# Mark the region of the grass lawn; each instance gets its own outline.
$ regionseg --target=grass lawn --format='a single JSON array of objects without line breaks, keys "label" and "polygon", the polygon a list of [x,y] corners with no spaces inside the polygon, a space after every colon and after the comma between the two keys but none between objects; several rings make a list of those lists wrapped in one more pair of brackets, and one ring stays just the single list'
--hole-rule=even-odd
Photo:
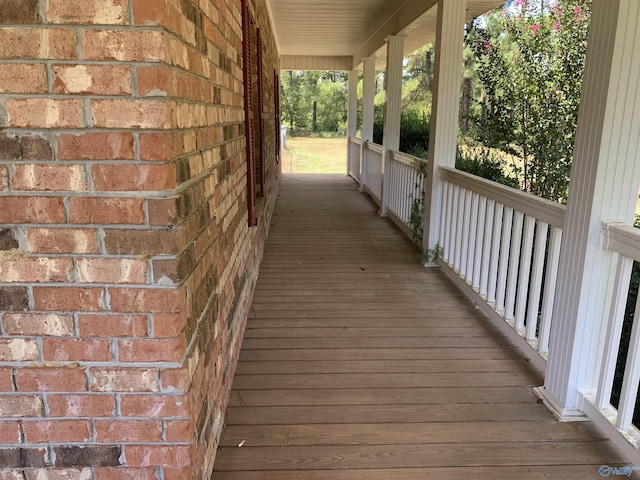
[{"label": "grass lawn", "polygon": [[347,151],[347,138],[294,137],[287,137],[286,141],[287,149],[283,149],[282,162],[282,173],[346,173]]}]

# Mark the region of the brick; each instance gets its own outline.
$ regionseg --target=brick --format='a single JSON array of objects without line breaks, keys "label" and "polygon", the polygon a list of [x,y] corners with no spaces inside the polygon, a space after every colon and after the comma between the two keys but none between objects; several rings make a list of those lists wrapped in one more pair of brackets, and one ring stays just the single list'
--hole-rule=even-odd
[{"label": "brick", "polygon": [[63,94],[84,94],[107,95],[130,95],[132,92],[131,79],[131,69],[127,66],[113,66],[79,65],[72,66],[64,65],[55,65],[53,68],[54,79],[53,88],[54,93]]},{"label": "brick", "polygon": [[169,313],[181,311],[183,304],[182,292],[178,290],[162,289],[153,289],[131,288],[127,289],[117,288],[111,288],[109,292],[111,296],[111,310],[119,312],[154,312]]},{"label": "brick", "polygon": [[80,287],[34,287],[33,291],[35,307],[36,310],[52,311],[101,311],[105,309],[103,298],[104,291],[102,288]]},{"label": "brick", "polygon": [[12,287],[2,286],[0,289],[0,311],[26,311],[28,308],[28,296],[26,287]]},{"label": "brick", "polygon": [[119,362],[180,362],[185,351],[185,341],[183,337],[179,337],[171,339],[123,340],[118,341],[119,355]]},{"label": "brick", "polygon": [[93,229],[59,228],[50,229],[44,228],[25,228],[24,233],[26,250],[30,253],[37,254],[95,254],[99,253],[99,248],[97,230]]},{"label": "brick", "polygon": [[10,335],[45,336],[71,336],[74,332],[74,327],[71,315],[47,313],[25,313],[13,314],[7,313],[3,315],[2,322],[3,327],[6,333]]},{"label": "brick", "polygon": [[144,284],[148,283],[148,266],[146,261],[137,259],[86,258],[82,258],[77,260],[78,281],[82,283],[100,283],[123,284]]},{"label": "brick", "polygon": [[153,335],[156,338],[170,338],[179,336],[185,327],[186,321],[183,315],[170,314],[170,315],[157,313],[152,315]]},{"label": "brick", "polygon": [[0,93],[25,94],[30,94],[47,93],[48,89],[45,66],[33,64],[0,64]]},{"label": "brick", "polygon": [[29,417],[39,417],[43,416],[43,404],[40,396],[32,395],[5,395],[0,397],[0,416],[6,418]]},{"label": "brick", "polygon": [[110,314],[78,314],[78,323],[80,336],[85,337],[143,337],[148,335],[148,321],[146,315]]},{"label": "brick", "polygon": [[166,421],[166,441],[169,442],[181,442],[180,443],[193,441],[193,439],[195,432],[195,428],[192,420],[181,420],[179,421]]},{"label": "brick", "polygon": [[48,395],[47,399],[47,403],[49,407],[49,417],[111,417],[115,415],[116,411],[115,395],[84,394],[79,395]]},{"label": "brick", "polygon": [[7,123],[13,127],[32,128],[79,128],[84,126],[83,115],[83,111],[84,105],[82,100],[76,99],[27,98],[29,99],[9,98],[4,101],[4,105],[7,115]]},{"label": "brick", "polygon": [[60,28],[43,29],[39,28],[10,27],[8,28],[0,28],[0,58],[13,59],[73,59],[77,58],[76,49],[76,34],[74,29]]},{"label": "brick", "polygon": [[23,473],[22,475],[23,470],[19,470],[11,469],[12,470],[2,468],[1,470],[0,468],[0,480],[24,480]]},{"label": "brick", "polygon": [[121,412],[123,416],[128,417],[163,418],[187,418],[190,416],[188,396],[164,395],[123,395],[121,399]]},{"label": "brick", "polygon": [[16,421],[2,421],[0,424],[0,444],[16,444],[21,443],[20,424]]},{"label": "brick", "polygon": [[40,420],[36,422],[23,422],[23,428],[27,443],[59,443],[82,442],[88,441],[92,439],[91,423],[87,420],[58,420],[50,421]]},{"label": "brick", "polygon": [[101,99],[97,100],[91,100],[91,110],[94,126],[97,128],[131,128],[154,129],[162,129],[171,128],[172,124],[171,117],[171,110],[168,102],[164,100],[142,100],[108,99]]},{"label": "brick", "polygon": [[175,170],[173,164],[153,165],[146,164],[134,165],[110,165],[101,164],[92,166],[92,175],[94,183],[94,187],[96,191],[160,191],[169,190],[175,187]]},{"label": "brick", "polygon": [[9,176],[8,167],[5,165],[0,165],[0,192],[3,191],[7,191],[9,187]]},{"label": "brick", "polygon": [[0,361],[5,362],[25,362],[38,360],[38,345],[34,340],[17,338],[13,338],[11,339],[0,339]]},{"label": "brick", "polygon": [[61,134],[57,137],[58,143],[58,158],[61,160],[130,160],[134,159],[133,141],[133,134],[126,132],[110,132],[108,133]]},{"label": "brick", "polygon": [[132,368],[91,368],[91,390],[95,392],[153,392],[158,391],[158,372],[154,369]]},{"label": "brick", "polygon": [[141,61],[148,62],[164,61],[166,57],[165,37],[161,31],[153,30],[84,30],[81,46],[85,60],[111,60],[116,61],[137,62]]},{"label": "brick", "polygon": [[51,197],[36,197],[2,196],[0,199],[0,223],[65,223],[65,214],[64,205],[61,198]]},{"label": "brick", "polygon": [[0,160],[51,160],[54,158],[53,149],[49,140],[42,136],[35,134],[0,132]]},{"label": "brick", "polygon": [[139,67],[136,69],[138,93],[141,97],[149,96],[154,97],[164,97],[168,96],[173,97],[177,96],[176,87],[176,77],[174,72],[168,65],[153,65],[155,66]]},{"label": "brick", "polygon": [[189,447],[181,445],[151,446],[125,445],[125,453],[127,460],[129,466],[136,467],[161,466],[172,466],[176,467],[189,466],[191,462]]},{"label": "brick", "polygon": [[12,373],[12,369],[7,367],[0,367],[0,392],[6,393],[7,392],[12,392],[13,390]]},{"label": "brick", "polygon": [[140,157],[141,160],[159,161],[166,161],[171,160],[181,155],[183,152],[182,138],[178,135],[173,133],[140,133],[139,139]]},{"label": "brick", "polygon": [[15,229],[11,228],[0,228],[0,251],[4,251],[18,249],[19,247],[18,241],[16,240]]},{"label": "brick", "polygon": [[179,222],[180,218],[178,211],[177,201],[177,197],[173,197],[171,198],[149,199],[148,203],[149,219],[149,223],[154,226],[170,226],[175,225]]},{"label": "brick", "polygon": [[88,3],[83,1],[63,0],[47,0],[46,18],[49,23],[76,24],[128,24],[127,0],[97,0]]},{"label": "brick", "polygon": [[[91,469],[87,467],[82,469],[52,468],[44,470],[25,470],[26,480],[91,480]],[[23,480],[21,476],[21,480]]]},{"label": "brick", "polygon": [[162,429],[160,421],[137,421],[115,420],[112,419],[103,421],[95,420],[96,438],[96,442],[103,443],[114,443],[129,442],[150,443],[162,441]]},{"label": "brick", "polygon": [[184,468],[163,468],[164,474],[164,480],[181,480],[193,477],[193,471],[192,467],[186,467]]},{"label": "brick", "polygon": [[18,368],[15,373],[18,390],[22,392],[51,391],[70,392],[87,390],[87,382],[85,370],[83,368],[71,367],[40,367]]},{"label": "brick", "polygon": [[2,0],[0,3],[0,24],[34,24],[41,23],[42,20],[39,14],[39,7],[38,0]]},{"label": "brick", "polygon": [[102,225],[117,224],[140,224],[144,223],[145,217],[143,209],[143,200],[138,198],[120,198],[98,197],[86,198],[74,197],[69,199],[69,219],[71,223],[80,224],[98,224]]},{"label": "brick", "polygon": [[56,466],[63,467],[81,467],[104,466],[117,466],[121,464],[120,459],[122,454],[120,446],[101,446],[65,446],[53,447],[53,451],[56,459]]},{"label": "brick", "polygon": [[41,468],[49,465],[47,450],[44,448],[40,449],[34,448],[10,448],[0,448],[0,464],[5,468]]},{"label": "brick", "polygon": [[42,340],[43,357],[44,361],[55,361],[64,362],[68,361],[89,362],[109,362],[112,358],[110,344],[109,340],[85,339],[70,339],[46,338]]},{"label": "brick", "polygon": [[[157,480],[156,472],[156,468],[148,468],[144,469],[138,468],[127,468],[123,467],[109,468],[96,468],[94,470],[94,480],[112,480],[116,479],[121,480]],[[186,479],[190,477],[183,477]]]},{"label": "brick", "polygon": [[184,367],[176,369],[166,369],[161,371],[161,379],[163,392],[184,392],[188,390],[190,385],[190,378],[188,369]]},{"label": "brick", "polygon": [[14,251],[0,253],[0,282],[27,282],[31,283],[44,282],[67,282],[71,280],[72,266],[72,262],[70,258],[35,258],[22,255],[12,255]]},{"label": "brick", "polygon": [[173,254],[178,253],[178,248],[176,234],[176,230],[139,230],[109,229],[105,231],[104,241],[107,253],[111,254],[132,255],[150,255]]},{"label": "brick", "polygon": [[13,189],[17,191],[83,191],[87,190],[87,185],[83,166],[77,165],[39,165],[30,164],[26,165],[15,165],[12,183]]}]

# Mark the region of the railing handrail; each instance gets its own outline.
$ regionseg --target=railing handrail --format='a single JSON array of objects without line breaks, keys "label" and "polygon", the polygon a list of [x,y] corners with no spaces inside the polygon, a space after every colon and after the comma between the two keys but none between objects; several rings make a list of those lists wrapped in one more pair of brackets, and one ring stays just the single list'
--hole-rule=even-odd
[{"label": "railing handrail", "polygon": [[630,225],[625,224],[621,222],[603,222],[601,230],[601,241],[603,248],[616,252],[626,257],[634,260],[640,262],[640,229]]},{"label": "railing handrail", "polygon": [[364,144],[365,148],[381,155],[384,153],[384,148],[383,146],[370,141],[365,141]]},{"label": "railing handrail", "polygon": [[420,165],[428,163],[426,162],[428,161],[422,158],[405,153],[399,151],[391,150],[390,149],[391,157],[393,160],[407,165],[411,167],[416,169],[420,168]]},{"label": "railing handrail", "polygon": [[362,145],[362,141],[359,137],[351,136],[349,137],[348,138],[349,142],[360,145]]},{"label": "railing handrail", "polygon": [[497,183],[454,168],[446,167],[440,167],[441,179],[480,194],[490,199],[503,204],[525,214],[536,218],[552,226],[559,228],[563,228],[566,206],[508,186]]}]

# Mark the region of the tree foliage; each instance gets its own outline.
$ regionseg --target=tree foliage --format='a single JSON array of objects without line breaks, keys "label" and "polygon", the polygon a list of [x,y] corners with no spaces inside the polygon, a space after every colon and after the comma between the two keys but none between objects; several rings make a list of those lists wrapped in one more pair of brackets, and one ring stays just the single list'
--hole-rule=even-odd
[{"label": "tree foliage", "polygon": [[542,197],[561,202],[566,202],[583,74],[591,3],[587,0],[515,0],[481,18],[474,21],[465,39],[466,50],[471,52],[476,88],[471,96],[467,115],[460,118],[469,121],[472,136],[484,146],[498,149],[519,160],[516,164],[520,186],[525,190]]}]

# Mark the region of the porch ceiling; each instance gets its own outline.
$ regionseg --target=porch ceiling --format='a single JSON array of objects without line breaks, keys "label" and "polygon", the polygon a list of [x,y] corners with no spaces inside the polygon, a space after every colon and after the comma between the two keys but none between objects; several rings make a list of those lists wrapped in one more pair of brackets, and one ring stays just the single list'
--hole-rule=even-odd
[{"label": "porch ceiling", "polygon": [[[405,44],[405,54],[409,54],[435,39],[437,0],[409,0],[401,1],[377,0],[268,0],[281,56],[281,68],[286,69],[313,70],[340,70],[357,68],[364,57],[375,55],[379,58],[378,65],[384,65],[386,51],[383,47],[387,36],[397,34],[408,35]],[[493,0],[468,0],[467,18],[471,19],[505,2]]]}]

